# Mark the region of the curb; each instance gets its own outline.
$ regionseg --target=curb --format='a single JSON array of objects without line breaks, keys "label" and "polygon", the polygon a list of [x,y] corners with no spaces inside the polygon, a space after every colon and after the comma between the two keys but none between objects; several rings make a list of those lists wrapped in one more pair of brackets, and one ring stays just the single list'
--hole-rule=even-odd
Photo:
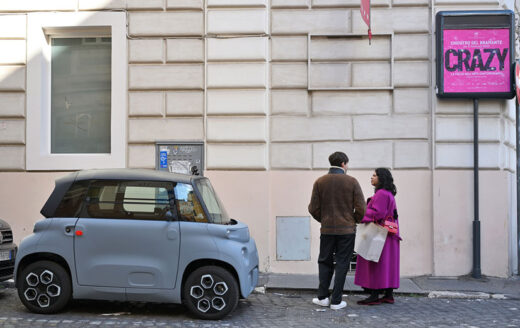
[{"label": "curb", "polygon": [[[431,299],[437,298],[440,299],[466,299],[481,300],[485,299],[502,300],[520,300],[520,296],[495,293],[475,292],[449,291],[432,291],[428,292],[426,291],[422,293],[406,293],[408,292],[401,293],[397,292],[396,294],[406,295],[409,294],[414,294],[423,295]],[[262,285],[259,285],[251,292],[255,294],[266,294],[270,290],[288,289],[289,290],[311,290],[306,288],[289,288],[271,287],[266,284]],[[10,288],[15,288],[14,281],[11,279],[0,283],[0,291]],[[351,293],[360,293],[360,290],[350,290]]]},{"label": "curb", "polygon": [[493,294],[481,292],[464,292],[442,291],[433,291],[428,294],[428,298],[433,298],[456,299],[497,299],[501,300],[510,299],[506,295],[502,294]]},{"label": "curb", "polygon": [[12,280],[3,281],[5,282],[0,282],[0,290],[4,289],[5,288],[15,288],[15,285],[13,280],[11,279]]}]

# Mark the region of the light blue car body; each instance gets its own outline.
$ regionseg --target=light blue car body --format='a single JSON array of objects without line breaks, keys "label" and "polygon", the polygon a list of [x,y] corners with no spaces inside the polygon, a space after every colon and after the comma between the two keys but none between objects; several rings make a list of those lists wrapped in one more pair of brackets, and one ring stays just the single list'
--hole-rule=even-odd
[{"label": "light blue car body", "polygon": [[[181,303],[183,281],[192,270],[201,265],[214,265],[223,267],[232,273],[239,285],[241,297],[246,298],[255,288],[258,278],[258,255],[255,241],[250,235],[248,227],[243,223],[233,220],[233,224],[220,224],[166,220],[148,221],[150,220],[84,218],[80,217],[47,218],[39,221],[34,225],[34,232],[21,241],[16,259],[14,275],[16,279],[21,267],[40,259],[50,259],[62,264],[70,274],[72,283],[72,294],[74,299],[90,299]],[[181,176],[185,183],[192,183],[194,179],[206,179],[199,177],[193,177],[155,171],[135,170],[118,170],[117,179],[149,179],[177,181]],[[110,175],[111,170],[102,170],[100,176]],[[92,178],[97,178],[95,169]]]}]

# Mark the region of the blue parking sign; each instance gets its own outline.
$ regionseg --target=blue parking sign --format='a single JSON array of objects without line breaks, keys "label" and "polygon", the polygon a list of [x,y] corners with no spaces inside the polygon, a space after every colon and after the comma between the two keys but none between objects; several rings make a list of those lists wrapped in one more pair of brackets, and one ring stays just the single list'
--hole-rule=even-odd
[{"label": "blue parking sign", "polygon": [[165,150],[161,150],[160,153],[160,168],[167,168],[167,151]]}]

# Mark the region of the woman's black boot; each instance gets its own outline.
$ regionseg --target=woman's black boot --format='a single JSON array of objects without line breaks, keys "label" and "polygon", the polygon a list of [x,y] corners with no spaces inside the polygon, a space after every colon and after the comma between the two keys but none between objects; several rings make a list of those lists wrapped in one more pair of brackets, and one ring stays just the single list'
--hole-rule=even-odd
[{"label": "woman's black boot", "polygon": [[385,292],[383,298],[380,299],[380,302],[383,303],[394,304],[393,289],[391,288],[387,288],[389,289],[385,289]]},{"label": "woman's black boot", "polygon": [[372,290],[371,289],[370,295],[369,297],[363,300],[357,302],[357,304],[364,305],[376,305],[381,304],[381,301],[379,299],[379,295],[380,291],[376,289]]}]

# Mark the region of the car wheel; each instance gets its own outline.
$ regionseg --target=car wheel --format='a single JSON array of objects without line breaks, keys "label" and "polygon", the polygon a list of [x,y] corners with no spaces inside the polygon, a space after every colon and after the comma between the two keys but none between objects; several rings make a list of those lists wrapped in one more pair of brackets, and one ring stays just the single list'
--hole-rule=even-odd
[{"label": "car wheel", "polygon": [[214,266],[204,266],[193,271],[186,280],[183,287],[184,303],[193,314],[201,319],[210,320],[215,320],[223,318],[234,310],[238,304],[239,294],[237,281],[230,272],[220,267]]},{"label": "car wheel", "polygon": [[27,266],[21,273],[18,288],[18,295],[23,304],[32,312],[43,314],[49,314],[58,312],[65,308],[69,302],[72,294],[71,281],[69,274],[62,266],[54,262],[48,261],[37,261]]}]

